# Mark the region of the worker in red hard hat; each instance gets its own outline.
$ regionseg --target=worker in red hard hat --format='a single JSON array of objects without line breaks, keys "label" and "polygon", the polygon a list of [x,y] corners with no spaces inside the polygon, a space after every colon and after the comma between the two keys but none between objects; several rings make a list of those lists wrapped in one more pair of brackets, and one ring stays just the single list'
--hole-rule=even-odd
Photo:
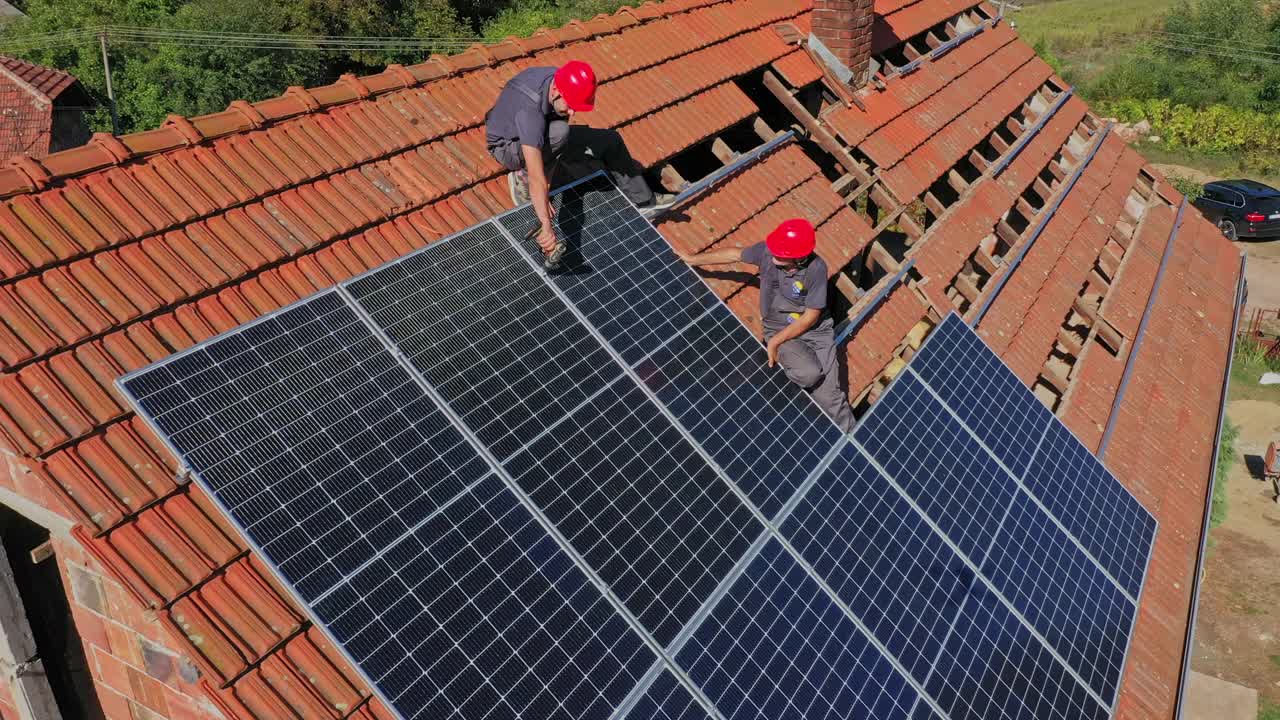
[{"label": "worker in red hard hat", "polygon": [[814,227],[806,219],[794,218],[783,222],[761,242],[742,249],[734,248],[680,256],[692,266],[701,266],[742,262],[759,267],[761,316],[763,321],[769,367],[780,364],[791,381],[806,389],[822,409],[847,433],[853,430],[854,418],[845,393],[840,386],[832,318],[827,308],[828,269],[824,260],[815,253],[816,237]]},{"label": "worker in red hard hat", "polygon": [[588,63],[571,60],[560,67],[537,67],[524,70],[507,82],[486,118],[487,146],[493,157],[509,171],[508,181],[513,201],[517,206],[530,201],[541,224],[536,240],[545,254],[547,267],[556,267],[564,251],[553,230],[549,193],[558,170],[564,182],[604,168],[610,171],[616,185],[638,208],[650,208],[671,202],[668,195],[656,196],[643,177],[643,169],[634,161],[618,131],[569,124],[574,114],[593,111],[597,84],[594,71]]}]

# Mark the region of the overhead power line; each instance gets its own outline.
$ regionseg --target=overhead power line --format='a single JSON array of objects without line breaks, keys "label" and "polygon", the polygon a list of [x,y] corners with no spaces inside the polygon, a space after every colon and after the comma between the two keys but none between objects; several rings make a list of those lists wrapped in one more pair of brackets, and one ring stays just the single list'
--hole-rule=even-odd
[{"label": "overhead power line", "polygon": [[286,34],[282,33],[240,33],[123,26],[102,26],[0,39],[0,49],[18,50],[73,46],[104,37],[113,42],[144,45],[181,45],[203,47],[322,51],[459,49],[484,40],[477,37],[414,37],[390,36],[372,37]]}]

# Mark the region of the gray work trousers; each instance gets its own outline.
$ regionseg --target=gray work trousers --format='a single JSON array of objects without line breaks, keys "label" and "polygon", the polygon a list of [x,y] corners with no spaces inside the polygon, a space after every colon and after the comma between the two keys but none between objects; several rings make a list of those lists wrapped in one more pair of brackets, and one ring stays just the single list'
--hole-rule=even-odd
[{"label": "gray work trousers", "polygon": [[[548,144],[543,151],[544,167],[556,176],[547,178],[554,187],[588,175],[602,169],[607,170],[620,190],[638,207],[647,207],[653,203],[653,193],[643,177],[643,170],[631,156],[620,134],[613,129],[598,129],[580,125],[571,125],[561,119],[548,124]],[[524,156],[519,141],[489,147],[491,155],[508,171],[524,170]]]},{"label": "gray work trousers", "polygon": [[[778,360],[790,380],[805,389],[830,418],[845,432],[852,432],[854,425],[853,414],[846,394],[841,388],[832,320],[827,318],[800,336],[782,344],[778,351]],[[765,331],[766,342],[784,328],[766,324]]]}]

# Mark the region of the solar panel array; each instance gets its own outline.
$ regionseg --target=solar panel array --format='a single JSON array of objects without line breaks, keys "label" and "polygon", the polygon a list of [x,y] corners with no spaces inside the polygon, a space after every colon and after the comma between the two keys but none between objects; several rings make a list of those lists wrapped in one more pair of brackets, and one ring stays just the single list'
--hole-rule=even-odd
[{"label": "solar panel array", "polygon": [[406,718],[992,718],[1105,718],[1112,714],[1155,530],[1154,519],[954,315],[947,318],[851,436],[845,436],[777,369],[767,369],[761,346],[602,175],[556,194],[558,232],[571,248],[561,273],[543,274],[527,232],[537,220],[525,206],[128,376],[119,386],[389,706]]}]

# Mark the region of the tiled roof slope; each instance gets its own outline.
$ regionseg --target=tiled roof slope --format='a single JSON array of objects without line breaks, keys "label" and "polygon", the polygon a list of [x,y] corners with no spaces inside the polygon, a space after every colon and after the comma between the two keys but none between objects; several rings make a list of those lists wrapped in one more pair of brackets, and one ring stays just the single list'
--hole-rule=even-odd
[{"label": "tiled roof slope", "polygon": [[[644,6],[463,54],[315,88],[197,118],[172,117],[162,129],[118,138],[99,136],[88,145],[0,171],[0,447],[24,459],[81,522],[80,539],[183,641],[201,664],[210,695],[234,717],[388,717],[198,489],[176,476],[176,462],[112,389],[114,378],[490,216],[509,205],[500,168],[484,153],[482,115],[504,81],[521,68],[577,58],[591,61],[603,83],[592,124],[618,127],[641,162],[656,171],[689,170],[686,155],[712,156],[711,137],[740,130],[814,95],[823,73],[773,25],[792,23],[791,37],[807,35],[808,0],[677,0]],[[1005,24],[990,27],[945,55],[861,95],[862,108],[827,99],[814,122],[823,142],[787,145],[695,201],[660,228],[673,245],[687,250],[752,243],[778,218],[801,212],[820,225],[820,250],[859,308],[888,282],[887,265],[914,256],[910,281],[888,293],[847,348],[851,398],[863,403],[921,339],[921,328],[954,306],[972,314],[1005,269],[990,256],[1011,257],[1101,135],[1082,101],[1068,100],[997,178],[986,165],[1065,87]],[[1174,249],[1123,404],[1108,461],[1161,520],[1161,532],[1121,700],[1123,718],[1169,717],[1176,692],[1216,413],[1239,261],[1212,228],[1190,213]],[[1042,391],[1078,435],[1097,446],[1169,234],[1177,194],[1116,138],[1108,137],[994,304],[981,330],[1028,382]],[[886,59],[915,56],[964,23],[995,17],[992,7],[969,0],[878,0],[874,45]],[[709,279],[736,312],[758,329],[756,289],[731,270]],[[901,231],[909,246],[885,252],[880,241]],[[866,177],[853,183],[837,177],[852,164]],[[877,257],[880,271],[858,270]]]},{"label": "tiled roof slope", "polygon": [[77,80],[74,76],[67,72],[52,68],[35,64],[15,58],[6,56],[0,56],[0,66],[20,79],[49,101],[56,99],[61,93],[75,84]]},{"label": "tiled roof slope", "polygon": [[77,83],[76,78],[68,73],[5,56],[0,56],[0,160],[20,155],[43,156],[48,153],[52,136],[53,102],[59,95]]}]

